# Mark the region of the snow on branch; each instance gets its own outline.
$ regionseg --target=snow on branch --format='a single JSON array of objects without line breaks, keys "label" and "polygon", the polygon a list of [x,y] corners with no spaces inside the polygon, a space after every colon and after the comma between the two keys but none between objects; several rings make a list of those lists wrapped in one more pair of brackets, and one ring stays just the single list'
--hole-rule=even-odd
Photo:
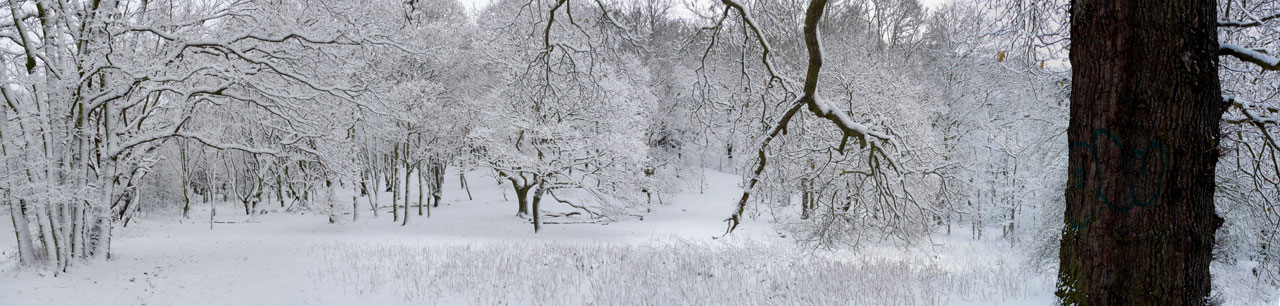
[{"label": "snow on branch", "polygon": [[[1229,96],[1223,96],[1223,102],[1229,104],[1233,107],[1240,109],[1244,116],[1243,118],[1239,117],[1224,117],[1223,119],[1231,123],[1241,123],[1248,121],[1256,125],[1276,124],[1280,122],[1275,118],[1268,115],[1273,114],[1280,113],[1280,108],[1263,105],[1236,97],[1227,95]],[[1259,113],[1260,111],[1266,113]]]},{"label": "snow on branch", "polygon": [[[790,121],[802,107],[807,106],[809,111],[818,117],[828,120],[840,128],[845,139],[850,137],[858,139],[861,149],[868,146],[867,135],[886,142],[892,142],[892,138],[887,134],[873,130],[869,127],[855,122],[843,111],[827,103],[818,97],[816,92],[823,61],[821,39],[818,26],[828,0],[812,0],[805,13],[804,28],[805,42],[809,57],[809,63],[804,82],[802,95],[781,118],[769,135],[763,141],[758,152],[756,167],[732,215],[724,221],[729,223],[726,234],[733,231],[739,225],[747,203],[760,178],[767,163],[767,150],[772,140],[784,132]],[[762,59],[772,80],[780,80],[783,85],[783,89],[789,91],[796,86],[787,86],[787,79],[780,77],[774,68],[769,44],[745,8],[733,0],[722,0],[723,4],[738,11],[744,23],[752,30],[763,50]],[[884,152],[872,142],[869,153],[873,159],[877,153],[892,166],[893,163]]]},{"label": "snow on branch", "polygon": [[[134,138],[124,143],[120,144],[118,148],[107,153],[109,157],[116,158],[121,154],[125,153],[134,147],[144,144],[176,137],[191,139],[209,147],[220,150],[231,150],[240,151],[253,154],[261,154],[275,156],[283,155],[278,151],[274,150],[250,147],[238,144],[221,143],[214,141],[203,135],[199,134],[180,131],[192,117],[186,117],[172,128],[168,130],[152,133]],[[319,154],[313,152],[308,153]]]},{"label": "snow on branch", "polygon": [[[1257,103],[1232,96],[1223,96],[1223,102],[1240,109],[1246,118],[1224,118],[1224,120],[1234,123],[1241,123],[1247,121],[1257,128],[1264,137],[1265,144],[1273,149],[1280,149],[1280,145],[1267,128],[1267,125],[1275,125],[1278,121],[1273,117],[1268,115],[1273,114],[1280,113],[1280,110],[1275,107],[1261,105]],[[1260,114],[1259,111],[1265,111],[1267,114]]]},{"label": "snow on branch", "polygon": [[253,154],[261,154],[274,156],[278,156],[282,155],[279,151],[249,147],[237,144],[231,144],[215,142],[202,135],[193,133],[179,132],[174,134],[171,136],[185,138],[195,140],[207,146],[220,150],[231,150],[240,151]]},{"label": "snow on branch", "polygon": [[1226,43],[1220,43],[1219,55],[1230,56],[1234,57],[1242,61],[1249,62],[1260,66],[1265,70],[1280,70],[1280,57],[1272,56],[1258,50],[1245,48],[1237,45]]},{"label": "snow on branch", "polygon": [[[761,60],[767,71],[770,76],[770,83],[775,80],[779,81],[785,91],[790,91],[796,86],[788,79],[782,78],[775,68],[772,52],[772,48],[768,41],[764,36],[751,14],[739,3],[733,0],[722,0],[721,2],[727,6],[737,11],[745,25],[752,31],[763,51],[762,52]],[[825,0],[821,0],[821,5],[825,5]],[[811,7],[819,4],[815,3],[811,3]],[[726,10],[726,14],[730,11]]]},{"label": "snow on branch", "polygon": [[1275,19],[1280,18],[1280,12],[1275,12],[1269,15],[1259,18],[1249,15],[1250,20],[1218,20],[1218,27],[1252,27],[1261,25],[1265,22]]}]

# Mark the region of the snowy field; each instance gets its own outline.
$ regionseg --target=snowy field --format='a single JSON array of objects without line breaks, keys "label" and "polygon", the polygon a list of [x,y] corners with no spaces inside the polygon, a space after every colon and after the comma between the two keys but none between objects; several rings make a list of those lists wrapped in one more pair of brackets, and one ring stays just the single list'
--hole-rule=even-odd
[{"label": "snowy field", "polygon": [[[4,260],[0,280],[0,305],[591,305],[1053,305],[1052,268],[1030,267],[1025,248],[1013,248],[998,238],[974,242],[965,234],[936,237],[931,245],[905,249],[891,246],[872,246],[857,251],[805,250],[773,230],[764,216],[746,224],[731,236],[713,239],[724,232],[722,220],[738,195],[738,176],[708,171],[705,193],[682,193],[644,217],[607,224],[549,224],[537,235],[525,220],[515,217],[510,191],[478,173],[470,176],[475,200],[468,200],[456,180],[446,185],[445,204],[433,210],[431,218],[413,216],[407,226],[392,223],[389,211],[375,218],[363,210],[359,221],[329,224],[324,214],[269,213],[250,223],[233,204],[223,204],[210,230],[207,207],[199,207],[188,221],[171,214],[152,214],[118,231],[111,261],[73,267],[56,277],[38,270],[14,268],[11,239],[0,240]],[[1227,305],[1265,305],[1266,295],[1253,290],[1226,290],[1234,298],[1254,294],[1257,302],[1235,300]]]}]

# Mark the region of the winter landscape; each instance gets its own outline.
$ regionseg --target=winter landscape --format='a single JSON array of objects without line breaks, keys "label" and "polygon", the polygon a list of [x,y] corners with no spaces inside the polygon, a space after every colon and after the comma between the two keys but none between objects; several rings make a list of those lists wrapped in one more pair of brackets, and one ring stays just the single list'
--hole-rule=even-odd
[{"label": "winter landscape", "polygon": [[1280,4],[1278,0],[5,0],[0,9],[0,233],[0,306],[97,305],[1280,305],[1280,143]]}]

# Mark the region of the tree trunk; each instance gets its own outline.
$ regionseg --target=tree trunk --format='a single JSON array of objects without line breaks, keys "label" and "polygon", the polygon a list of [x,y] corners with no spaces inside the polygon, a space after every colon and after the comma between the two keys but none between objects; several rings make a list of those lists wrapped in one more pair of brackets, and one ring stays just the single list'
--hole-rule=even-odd
[{"label": "tree trunk", "polygon": [[188,160],[186,150],[185,140],[181,140],[179,143],[179,157],[181,165],[181,171],[184,202],[182,213],[182,219],[190,219],[189,215],[190,207],[190,184],[191,186],[190,177],[190,172],[188,164]]},{"label": "tree trunk", "polygon": [[423,208],[424,194],[424,188],[423,184],[424,178],[424,174],[420,166],[419,168],[417,177],[418,179],[418,199],[417,203],[418,207],[418,215],[423,217],[424,212]]},{"label": "tree trunk", "polygon": [[532,186],[522,186],[514,184],[513,180],[513,188],[515,192],[517,197],[518,211],[517,216],[528,216],[528,193]]},{"label": "tree trunk", "polygon": [[1069,139],[1069,172],[1057,294],[1063,305],[1204,305],[1210,291],[1210,271],[1215,232],[1223,221],[1214,212],[1215,167],[1218,158],[1219,120],[1225,108],[1221,99],[1217,68],[1216,2],[1207,0],[1136,0],[1094,1],[1074,0],[1072,7],[1070,59],[1073,77]]},{"label": "tree trunk", "polygon": [[545,191],[544,184],[539,183],[533,195],[531,206],[533,223],[535,233],[539,232],[541,227],[540,212],[540,202]]},{"label": "tree trunk", "polygon": [[190,201],[191,203],[190,194],[190,189],[187,184],[184,180],[184,191],[183,189],[184,204],[182,214],[182,219],[190,219],[189,213],[190,211]]},{"label": "tree trunk", "polygon": [[66,234],[69,242],[68,247],[68,253],[71,258],[76,258],[82,250],[83,248],[77,244],[82,240],[78,234],[81,225],[79,216],[80,212],[79,209],[80,205],[74,204],[66,205],[66,210],[65,214],[66,219],[65,223],[69,226],[69,230]]},{"label": "tree trunk", "polygon": [[333,224],[338,223],[340,219],[338,217],[340,214],[338,210],[340,206],[337,205],[337,201],[335,193],[335,188],[332,184],[332,181],[326,181],[324,187],[326,189],[324,193],[325,195],[325,199],[328,203],[329,224]]},{"label": "tree trunk", "polygon": [[409,219],[410,213],[410,199],[409,195],[410,189],[410,182],[412,169],[409,166],[407,162],[406,165],[404,179],[404,203],[403,201],[404,209],[404,213],[401,226],[407,225]]},{"label": "tree trunk", "polygon": [[[398,199],[400,198],[400,185],[393,179],[389,182],[389,186],[392,190],[393,197],[391,202],[393,210],[393,222],[401,220],[399,216]],[[392,177],[395,177],[396,170],[394,168],[392,171]]]},{"label": "tree trunk", "polygon": [[113,222],[112,217],[108,210],[104,208],[95,208],[95,232],[97,239],[94,243],[94,257],[102,259],[110,259],[110,252],[111,236],[113,229]]},{"label": "tree trunk", "polygon": [[19,259],[21,264],[29,265],[35,262],[34,250],[25,210],[21,207],[25,201],[8,199],[10,209],[11,219],[13,223],[16,237],[18,244]]},{"label": "tree trunk", "polygon": [[59,253],[59,270],[65,273],[70,261],[70,252],[69,229],[67,229],[67,224],[65,216],[66,207],[66,203],[59,203],[49,208],[51,212],[50,218],[54,229],[55,239]]},{"label": "tree trunk", "polygon": [[465,176],[465,172],[466,168],[459,170],[459,174],[460,184],[462,187],[466,192],[469,200],[474,200],[474,199],[469,188],[469,185]]},{"label": "tree trunk", "polygon": [[39,232],[42,246],[44,251],[43,253],[45,262],[49,265],[49,269],[55,267],[58,253],[55,246],[53,232],[49,223],[46,207],[33,207],[33,209]]},{"label": "tree trunk", "polygon": [[802,191],[801,204],[802,211],[801,212],[801,219],[810,219],[811,208],[810,204],[811,198],[811,189],[809,184],[810,180],[806,178],[801,180]]},{"label": "tree trunk", "polygon": [[374,176],[371,181],[372,185],[371,189],[369,189],[369,194],[367,197],[374,218],[378,218],[378,194],[382,191],[378,187],[378,180],[376,176]]},{"label": "tree trunk", "polygon": [[88,247],[92,245],[90,241],[88,241],[89,235],[89,229],[91,213],[90,208],[82,202],[77,205],[78,213],[76,217],[78,226],[75,232],[72,234],[76,236],[75,248],[78,252],[77,255],[81,258],[88,258],[91,252],[89,251]]},{"label": "tree trunk", "polygon": [[432,167],[432,171],[433,179],[429,181],[432,183],[432,207],[438,207],[442,196],[444,181],[445,180],[444,175],[447,167],[445,163],[438,161]]}]

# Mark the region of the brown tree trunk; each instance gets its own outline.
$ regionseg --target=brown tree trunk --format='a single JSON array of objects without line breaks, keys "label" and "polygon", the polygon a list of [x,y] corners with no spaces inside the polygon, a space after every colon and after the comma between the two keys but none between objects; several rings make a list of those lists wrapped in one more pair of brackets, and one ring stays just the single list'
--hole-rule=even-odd
[{"label": "brown tree trunk", "polygon": [[527,200],[529,191],[532,186],[517,186],[513,188],[517,196],[518,208],[517,216],[524,216],[528,215],[528,202]]},{"label": "brown tree trunk", "polygon": [[1072,4],[1070,58],[1073,76],[1069,132],[1069,172],[1057,294],[1063,305],[1204,305],[1210,291],[1210,271],[1215,232],[1222,222],[1213,209],[1215,166],[1218,158],[1219,120],[1224,110],[1217,72],[1216,6],[1213,0],[1127,0],[1097,1],[1075,0]]},{"label": "brown tree trunk", "polygon": [[441,201],[444,181],[445,180],[444,176],[447,166],[444,162],[437,161],[432,168],[432,172],[434,179],[430,180],[432,184],[432,207],[438,207]]},{"label": "brown tree trunk", "polygon": [[521,180],[517,180],[512,177],[507,177],[511,183],[517,197],[518,211],[517,216],[527,216],[529,211],[528,208],[528,198],[529,192],[532,188],[533,184],[524,185]]}]

